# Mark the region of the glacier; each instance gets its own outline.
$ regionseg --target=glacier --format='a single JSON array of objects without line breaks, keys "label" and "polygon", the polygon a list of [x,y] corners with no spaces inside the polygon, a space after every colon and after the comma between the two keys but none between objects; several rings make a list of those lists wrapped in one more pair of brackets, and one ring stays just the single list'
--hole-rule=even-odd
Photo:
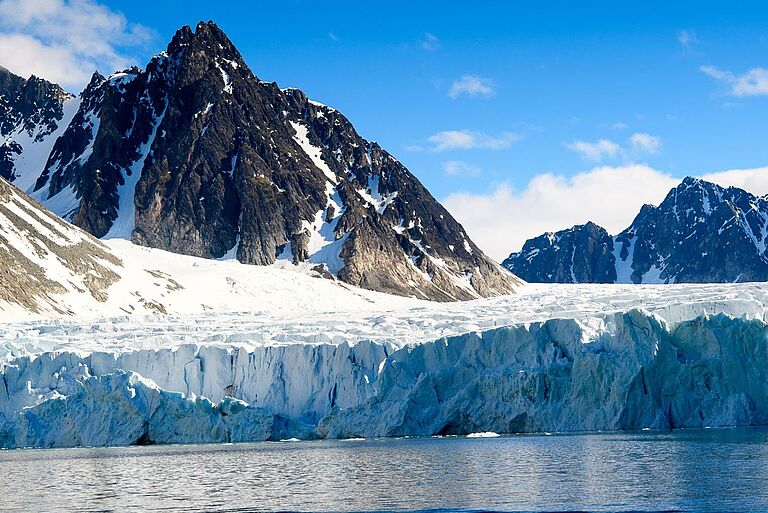
[{"label": "glacier", "polygon": [[[511,433],[688,428],[768,424],[768,326],[763,312],[755,306],[748,315],[735,316],[722,301],[718,312],[697,314],[697,308],[640,309],[521,322],[441,337],[418,343],[398,344],[384,339],[310,343],[288,342],[283,344],[183,343],[165,347],[101,351],[49,350],[27,354],[6,354],[0,361],[0,447],[51,447],[399,436],[461,435],[482,432]],[[746,311],[738,301],[736,310]]]}]

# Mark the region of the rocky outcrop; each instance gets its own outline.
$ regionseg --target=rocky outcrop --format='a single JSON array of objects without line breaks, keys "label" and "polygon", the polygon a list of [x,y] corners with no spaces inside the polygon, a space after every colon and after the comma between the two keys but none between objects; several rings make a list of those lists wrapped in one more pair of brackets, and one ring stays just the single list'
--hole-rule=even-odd
[{"label": "rocky outcrop", "polygon": [[138,244],[211,259],[233,254],[242,263],[265,265],[280,259],[323,269],[325,273],[357,286],[392,293],[446,301],[512,293],[520,281],[484,255],[467,236],[464,230],[403,165],[378,145],[362,138],[342,113],[308,99],[301,91],[261,81],[253,74],[227,36],[213,23],[200,23],[194,31],[187,26],[178,31],[165,52],[153,58],[144,70],[133,68],[106,78],[96,74],[80,98],[80,108],[64,134],[59,138],[35,187],[35,197],[69,220],[98,237],[129,238]]},{"label": "rocky outcrop", "polygon": [[96,302],[107,300],[107,288],[121,278],[117,272],[123,264],[101,242],[49,212],[0,178],[0,305],[15,305],[28,312],[35,313],[52,310],[60,314],[70,313],[66,301],[61,297],[76,290]]},{"label": "rocky outcrop", "polygon": [[659,206],[644,205],[630,227],[613,237],[608,237],[605,230],[591,223],[553,234],[546,234],[528,241],[521,252],[511,254],[504,262],[505,267],[530,282],[589,283],[689,283],[768,281],[768,200],[734,187],[725,188],[690,176],[670,192]]}]

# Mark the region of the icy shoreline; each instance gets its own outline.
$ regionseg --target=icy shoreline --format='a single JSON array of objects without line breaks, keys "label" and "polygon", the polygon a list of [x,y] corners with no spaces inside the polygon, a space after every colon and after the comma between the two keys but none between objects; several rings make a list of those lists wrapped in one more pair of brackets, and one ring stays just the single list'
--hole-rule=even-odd
[{"label": "icy shoreline", "polygon": [[0,369],[0,447],[53,447],[173,443],[255,441],[263,440],[443,435],[447,434],[594,431],[761,425],[768,423],[768,325],[761,319],[736,318],[723,314],[672,323],[641,309],[585,319],[553,319],[473,332],[400,348],[387,342],[239,347],[223,347],[186,344],[172,348],[131,350],[119,353],[96,352],[85,355],[64,351],[6,359]]}]

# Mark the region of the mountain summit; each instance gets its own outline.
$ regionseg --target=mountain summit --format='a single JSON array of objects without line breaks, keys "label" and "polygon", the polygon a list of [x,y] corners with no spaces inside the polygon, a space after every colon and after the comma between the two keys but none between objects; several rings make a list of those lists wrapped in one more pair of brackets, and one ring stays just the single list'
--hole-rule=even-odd
[{"label": "mountain summit", "polygon": [[284,89],[255,77],[227,36],[212,22],[179,29],[166,49],[142,69],[132,68],[105,78],[96,73],[80,96],[76,114],[52,147],[47,162],[28,192],[56,213],[100,238],[129,238],[135,243],[185,254],[209,258],[233,257],[243,263],[266,265],[283,259],[360,287],[392,293],[446,301],[510,293],[521,282],[484,255],[471,241],[463,229],[404,166],[377,144],[363,139],[341,113],[311,100],[297,89]]},{"label": "mountain summit", "polygon": [[77,109],[77,101],[74,95],[67,93],[57,85],[33,76],[28,79],[16,76],[6,69],[0,66],[0,177],[13,182],[19,188],[25,190],[32,185],[45,164],[53,144],[66,127]]},{"label": "mountain summit", "polygon": [[736,187],[725,188],[696,178],[688,177],[670,191],[659,206],[644,205],[629,228],[611,238],[605,230],[592,223],[527,240],[521,252],[511,254],[502,264],[526,280],[534,282],[599,283],[680,283],[768,281],[768,198],[755,196]]}]

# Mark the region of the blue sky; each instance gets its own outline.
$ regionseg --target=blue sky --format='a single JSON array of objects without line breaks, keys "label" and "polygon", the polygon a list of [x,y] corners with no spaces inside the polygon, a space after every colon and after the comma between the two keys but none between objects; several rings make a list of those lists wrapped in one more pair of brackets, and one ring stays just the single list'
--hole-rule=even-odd
[{"label": "blue sky", "polygon": [[[493,255],[499,257],[531,235],[595,218],[614,232],[627,224],[642,202],[659,202],[674,179],[688,175],[703,175],[768,193],[765,167],[768,161],[768,58],[768,8],[759,2],[635,2],[511,2],[364,2],[131,0],[0,0],[0,37],[25,31],[49,47],[73,45],[71,36],[56,40],[2,10],[20,2],[58,5],[50,16],[62,18],[66,10],[90,5],[114,24],[101,26],[98,36],[110,49],[97,53],[73,49],[84,70],[94,64],[109,74],[108,67],[131,62],[141,65],[163,48],[178,26],[212,18],[229,35],[259,78],[303,89],[310,97],[343,111],[364,137],[376,140],[407,165]],[[560,196],[537,192],[536,186],[558,189]],[[70,73],[70,89],[83,79]],[[27,64],[4,61],[12,71]],[[616,196],[599,209],[602,195]],[[506,238],[502,243],[493,240],[501,230]],[[739,174],[721,172],[735,169],[750,170]]]},{"label": "blue sky", "polygon": [[[565,3],[545,2],[499,2],[482,7],[470,2],[191,2],[187,0],[105,1],[130,19],[158,32],[156,52],[180,25],[212,18],[230,35],[257,76],[302,89],[312,97],[342,110],[366,137],[379,141],[418,174],[436,195],[443,196],[458,188],[479,191],[491,181],[508,180],[520,188],[537,172],[573,173],[592,164],[566,145],[578,140],[593,142],[604,138],[621,145],[632,133],[646,133],[662,139],[659,153],[633,157],[681,176],[736,167],[754,167],[768,163],[768,98],[728,96],[728,86],[703,73],[699,67],[709,65],[740,74],[763,63],[768,47],[768,8],[750,2],[706,3],[643,2],[641,7],[615,7],[622,2]],[[428,137],[449,130],[470,130],[498,138],[511,132],[522,139],[500,149],[409,152],[413,146],[429,147]],[[451,84],[467,74],[491,81],[492,95],[449,97]],[[459,176],[444,176],[443,163],[460,160],[479,170]],[[686,46],[679,41],[684,31],[692,35]],[[438,38],[431,45],[428,33]]]}]

